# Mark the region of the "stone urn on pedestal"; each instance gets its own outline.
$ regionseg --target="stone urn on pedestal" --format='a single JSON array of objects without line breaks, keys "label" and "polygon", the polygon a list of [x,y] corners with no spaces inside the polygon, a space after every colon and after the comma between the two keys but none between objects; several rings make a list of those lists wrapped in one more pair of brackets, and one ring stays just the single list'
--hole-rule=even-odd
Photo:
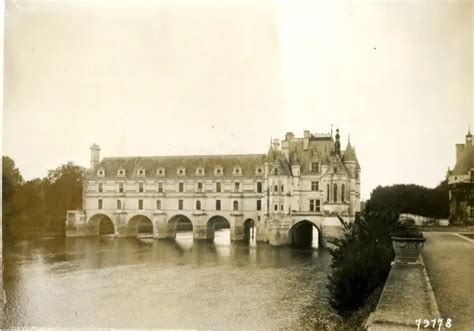
[{"label": "stone urn on pedestal", "polygon": [[395,253],[395,263],[413,263],[417,262],[421,252],[421,250],[426,239],[420,231],[413,225],[414,221],[408,219],[403,221],[402,221],[395,231],[391,235],[392,243]]}]

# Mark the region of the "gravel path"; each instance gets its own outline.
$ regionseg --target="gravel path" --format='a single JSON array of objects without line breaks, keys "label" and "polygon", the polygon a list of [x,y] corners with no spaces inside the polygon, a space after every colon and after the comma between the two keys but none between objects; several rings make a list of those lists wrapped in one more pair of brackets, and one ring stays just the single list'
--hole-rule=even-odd
[{"label": "gravel path", "polygon": [[442,318],[450,318],[454,321],[451,330],[474,330],[474,241],[462,238],[459,234],[442,232],[425,232],[424,235],[427,239],[423,251],[423,257],[426,268],[438,305]]}]

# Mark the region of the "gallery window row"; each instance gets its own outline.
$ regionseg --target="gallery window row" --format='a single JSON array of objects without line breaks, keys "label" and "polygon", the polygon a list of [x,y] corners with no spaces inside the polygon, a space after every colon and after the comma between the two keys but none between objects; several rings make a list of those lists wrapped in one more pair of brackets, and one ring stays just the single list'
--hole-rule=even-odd
[{"label": "gallery window row", "polygon": [[[144,204],[143,199],[137,199],[137,209],[142,210],[144,209]],[[195,210],[202,210],[202,202],[199,200],[195,200]],[[232,203],[232,210],[237,211],[239,210],[239,201],[235,200]],[[178,201],[177,210],[184,210],[184,200],[180,199]],[[258,199],[256,202],[256,210],[261,212],[262,208],[262,201]],[[116,200],[116,209],[120,210],[124,208],[121,200]],[[221,210],[221,200],[215,200],[215,210]],[[162,204],[161,200],[156,200],[156,210],[162,210]],[[98,209],[103,209],[103,199],[98,199]]]},{"label": "gallery window row", "polygon": [[[204,182],[199,182],[195,184],[195,192],[199,193],[201,192],[205,192],[204,186]],[[242,187],[240,182],[234,182],[233,188],[233,192],[242,192]],[[223,187],[221,182],[216,182],[214,188],[214,192],[219,193],[223,191]],[[263,192],[263,182],[257,182],[255,189],[258,194]],[[165,192],[163,182],[159,182],[156,187],[157,187],[157,193],[161,193]],[[140,194],[144,192],[144,183],[140,181],[137,185],[137,190]],[[185,187],[184,182],[179,182],[178,185],[177,190],[181,193],[185,191]],[[124,182],[119,182],[117,188],[119,193],[124,193]],[[98,192],[100,193],[104,192],[104,188],[103,183],[98,183]],[[281,186],[281,190],[283,191],[283,186]],[[276,186],[276,191],[279,188]]]}]

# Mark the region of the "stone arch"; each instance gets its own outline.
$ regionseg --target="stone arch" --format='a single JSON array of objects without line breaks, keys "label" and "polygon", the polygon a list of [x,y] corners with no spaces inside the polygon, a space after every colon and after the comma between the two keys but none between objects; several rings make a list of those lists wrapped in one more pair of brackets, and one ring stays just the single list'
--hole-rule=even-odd
[{"label": "stone arch", "polygon": [[176,214],[168,219],[167,224],[168,238],[176,238],[176,232],[183,231],[193,231],[195,226],[195,225],[189,217],[183,214]]},{"label": "stone arch", "polygon": [[253,238],[255,238],[255,229],[256,225],[254,219],[250,218],[248,218],[244,221],[243,225],[244,235],[244,240],[249,240]]},{"label": "stone arch", "polygon": [[218,229],[229,228],[230,231],[231,227],[231,224],[229,220],[225,217],[221,215],[215,215],[211,217],[207,220],[206,227],[206,239],[211,240],[213,240],[215,236],[215,230]]},{"label": "stone arch", "polygon": [[152,235],[153,235],[154,229],[152,220],[147,215],[141,214],[136,214],[129,219],[127,223],[127,237],[137,237],[139,233],[148,233]]},{"label": "stone arch", "polygon": [[317,229],[317,236],[318,248],[322,243],[322,234],[321,227],[307,219],[304,219],[294,223],[288,232],[288,243],[291,245],[307,247],[311,247],[313,240],[313,228]]},{"label": "stone arch", "polygon": [[92,235],[96,236],[101,235],[108,235],[112,234],[112,235],[116,233],[116,228],[112,218],[105,214],[99,214],[95,214],[88,219],[87,223],[88,235]]}]

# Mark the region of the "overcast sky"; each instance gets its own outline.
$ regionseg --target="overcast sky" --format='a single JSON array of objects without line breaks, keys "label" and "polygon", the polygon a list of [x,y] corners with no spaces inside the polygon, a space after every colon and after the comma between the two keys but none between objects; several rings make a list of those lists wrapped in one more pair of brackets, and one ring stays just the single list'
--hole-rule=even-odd
[{"label": "overcast sky", "polygon": [[283,138],[288,130],[301,137],[305,129],[315,132],[329,132],[331,124],[340,128],[344,147],[349,133],[362,167],[362,195],[365,200],[375,186],[397,183],[413,183],[433,187],[443,179],[449,166],[454,167],[455,144],[464,141],[468,123],[474,124],[473,85],[474,6],[470,4],[442,4],[438,2],[383,2],[255,1],[18,1],[6,3],[3,154],[13,158],[25,179],[45,176],[47,171],[69,161],[88,167],[90,144],[97,143],[102,149],[101,156],[257,153],[267,152],[270,138]]}]

